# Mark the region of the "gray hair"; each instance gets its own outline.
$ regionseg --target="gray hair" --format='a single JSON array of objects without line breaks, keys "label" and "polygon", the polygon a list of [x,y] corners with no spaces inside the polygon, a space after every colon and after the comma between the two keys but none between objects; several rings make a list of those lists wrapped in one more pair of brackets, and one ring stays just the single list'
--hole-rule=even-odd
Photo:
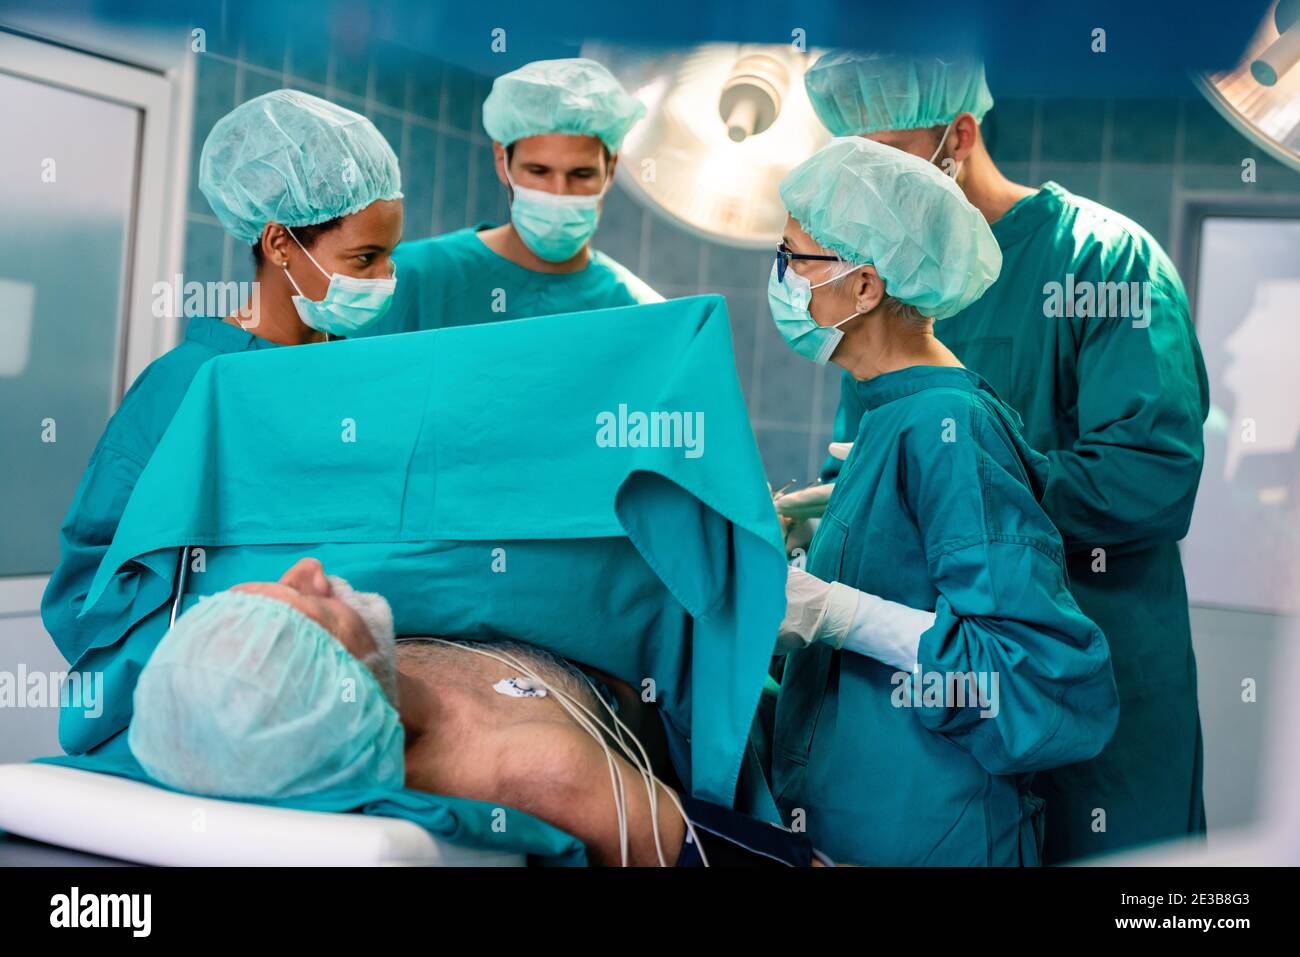
[{"label": "gray hair", "polygon": [[[933,320],[929,317],[923,315],[916,307],[906,303],[886,293],[882,303],[887,315],[902,322],[909,328],[920,329],[927,327]],[[859,273],[858,267],[836,278],[830,285],[842,294],[852,291],[848,288]]]}]

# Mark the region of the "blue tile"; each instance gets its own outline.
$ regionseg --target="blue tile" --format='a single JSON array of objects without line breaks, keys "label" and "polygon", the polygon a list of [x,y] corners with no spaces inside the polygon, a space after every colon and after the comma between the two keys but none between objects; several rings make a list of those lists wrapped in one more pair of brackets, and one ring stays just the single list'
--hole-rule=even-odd
[{"label": "blue tile", "polygon": [[367,49],[363,46],[355,50],[341,49],[336,44],[334,51],[332,82],[333,90],[364,100],[367,95],[370,62]]},{"label": "blue tile", "polygon": [[983,132],[991,155],[1000,164],[1007,162],[1027,162],[1031,157],[1035,109],[1034,101],[1030,100],[997,98],[992,110],[986,115]]},{"label": "blue tile", "polygon": [[1255,155],[1259,152],[1216,111],[1207,102],[1199,99],[1183,101],[1183,130],[1181,163],[1185,165],[1222,166],[1239,166],[1242,159]]},{"label": "blue tile", "polygon": [[408,111],[434,122],[441,121],[441,102],[444,66],[441,62],[427,57],[415,57],[410,64]]},{"label": "blue tile", "polygon": [[506,191],[497,176],[491,147],[477,145],[471,147],[471,160],[475,173],[475,186],[471,204],[469,219],[473,222],[488,221],[498,226],[503,220],[502,214],[507,205]]},{"label": "blue tile", "polygon": [[399,117],[373,109],[369,115],[371,120],[390,146],[399,157],[402,167],[401,171],[404,179],[408,175],[401,153],[403,146],[403,139],[402,135],[403,121]]},{"label": "blue tile", "polygon": [[1179,103],[1173,100],[1123,99],[1112,102],[1112,130],[1110,150],[1110,161],[1161,165],[1172,165],[1175,156]]},{"label": "blue tile", "polygon": [[376,102],[397,110],[405,110],[407,101],[407,87],[409,55],[403,48],[383,42],[376,44],[372,54],[375,80],[374,89],[374,98]]},{"label": "blue tile", "polygon": [[468,133],[474,129],[474,119],[478,105],[478,76],[468,70],[452,65],[446,65],[444,72],[446,88],[446,112],[442,119],[449,127]]},{"label": "blue tile", "polygon": [[199,179],[198,175],[199,161],[203,144],[215,123],[235,107],[236,68],[233,64],[210,57],[198,56],[196,60],[197,75],[195,81],[194,108],[191,161],[192,165],[191,185],[188,208],[192,212],[211,214],[210,206],[198,187]]},{"label": "blue tile", "polygon": [[650,219],[648,246],[643,252],[646,273],[641,277],[653,286],[666,285],[685,287],[695,290],[699,289],[699,263],[701,252],[701,240],[682,229],[674,226],[660,216],[652,215]]},{"label": "blue tile", "polygon": [[1300,193],[1300,171],[1285,166],[1262,151],[1256,151],[1255,157],[1257,161],[1256,174],[1256,187],[1259,191],[1274,193]]},{"label": "blue tile", "polygon": [[727,294],[728,313],[732,335],[733,350],[737,374],[744,395],[748,396],[754,390],[754,360],[757,338],[756,314],[758,307],[758,294],[735,291]]},{"label": "blue tile", "polygon": [[433,218],[434,190],[431,183],[420,182],[407,185],[403,183],[404,202],[403,241],[410,241],[423,239],[443,232],[435,227]]},{"label": "blue tile", "polygon": [[750,290],[765,291],[772,266],[774,255],[773,251],[741,249],[714,242],[705,241],[703,245],[707,252],[707,263],[702,279],[702,291],[733,290]]},{"label": "blue tile", "polygon": [[806,430],[759,428],[755,432],[760,453],[769,482],[775,489],[793,480],[802,483],[811,477],[808,472],[808,449],[810,433]]},{"label": "blue tile", "polygon": [[241,100],[245,102],[256,97],[282,88],[282,73],[270,74],[243,67],[240,92]]},{"label": "blue tile", "polygon": [[1102,154],[1106,106],[1103,100],[1063,99],[1049,99],[1042,102],[1040,113],[1040,136],[1038,158],[1045,162],[1082,163],[1099,162]]},{"label": "blue tile", "polygon": [[1153,235],[1162,246],[1168,247],[1173,197],[1173,179],[1169,168],[1128,164],[1110,166],[1107,171],[1106,188],[1101,202],[1135,221]]},{"label": "blue tile", "polygon": [[240,50],[240,59],[266,69],[278,72],[283,71],[285,59],[286,43],[284,34],[262,28],[260,24],[251,21],[245,24]]},{"label": "blue tile", "polygon": [[1181,186],[1187,190],[1215,191],[1226,193],[1247,193],[1254,188],[1242,182],[1243,169],[1238,162],[1226,165],[1185,164],[1181,166]]},{"label": "blue tile", "polygon": [[815,428],[811,434],[809,461],[807,469],[807,475],[809,479],[821,475],[822,466],[826,462],[828,455],[828,446],[834,436],[831,424],[823,428]]},{"label": "blue tile", "polygon": [[469,144],[460,138],[444,134],[439,137],[438,166],[439,184],[436,211],[436,226],[439,232],[447,232],[470,225],[468,218],[468,182]]},{"label": "blue tile", "polygon": [[410,124],[406,131],[406,150],[402,157],[403,190],[406,195],[404,235],[407,239],[418,239],[441,232],[433,218],[436,197],[437,151],[437,135],[431,128],[417,124]]},{"label": "blue tile", "polygon": [[998,162],[998,169],[1011,181],[1024,185],[1036,186],[1040,185],[1041,180],[1032,174],[1031,164],[1027,162],[1010,162],[1006,163]]},{"label": "blue tile", "polygon": [[1039,179],[1043,181],[1053,180],[1075,194],[1095,200],[1100,192],[1100,163],[1092,163],[1040,162],[1036,167]]},{"label": "blue tile", "polygon": [[772,423],[807,429],[813,420],[812,407],[816,377],[821,371],[817,365],[798,355],[789,348],[771,323],[765,323],[756,331],[759,354],[759,377],[757,383],[757,417],[765,423]]},{"label": "blue tile", "polygon": [[473,107],[470,123],[470,132],[476,136],[481,136],[486,139],[487,135],[482,126],[482,106],[490,92],[494,78],[476,74],[474,78],[474,93],[472,101]]},{"label": "blue tile", "polygon": [[303,80],[324,88],[328,84],[329,62],[329,44],[313,41],[305,37],[293,36],[288,43],[287,69],[291,77]]},{"label": "blue tile", "polygon": [[221,227],[192,220],[186,223],[185,234],[184,277],[185,282],[195,281],[199,282],[220,281],[223,276],[224,242],[225,232]]},{"label": "blue tile", "polygon": [[643,217],[648,214],[636,199],[632,198],[620,185],[616,185],[606,194],[598,230],[593,241],[596,248],[615,259],[634,273],[639,269]]}]

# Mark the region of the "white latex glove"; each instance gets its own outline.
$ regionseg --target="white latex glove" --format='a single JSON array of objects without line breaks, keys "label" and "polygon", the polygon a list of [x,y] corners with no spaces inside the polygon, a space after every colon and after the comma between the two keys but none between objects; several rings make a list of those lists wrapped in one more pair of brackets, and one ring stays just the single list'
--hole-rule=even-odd
[{"label": "white latex glove", "polygon": [[[857,605],[857,590],[837,583],[828,583],[796,567],[789,567],[786,586],[787,610],[779,629],[776,654],[785,654],[804,648],[815,642],[846,632],[850,628]],[[832,640],[832,644],[839,646],[840,642]]]},{"label": "white latex glove", "polygon": [[921,637],[935,622],[935,613],[916,609],[837,583],[828,583],[792,566],[786,579],[787,611],[779,629],[776,654],[786,654],[819,641],[878,660],[904,671],[911,671],[917,662]]}]

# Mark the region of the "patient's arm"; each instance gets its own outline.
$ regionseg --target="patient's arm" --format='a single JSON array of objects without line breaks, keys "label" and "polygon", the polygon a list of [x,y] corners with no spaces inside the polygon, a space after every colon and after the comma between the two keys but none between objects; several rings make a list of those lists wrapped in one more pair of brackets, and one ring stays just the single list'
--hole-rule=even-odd
[{"label": "patient's arm", "polygon": [[[618,866],[621,862],[618,820],[614,802],[610,769],[601,747],[580,728],[551,721],[517,724],[501,732],[497,760],[499,791],[495,799],[542,819],[585,842],[592,864]],[[649,796],[641,775],[625,760],[615,754],[615,765],[623,781],[628,823],[629,865],[652,866],[659,864],[651,824]],[[659,784],[657,790],[659,833],[666,864],[675,864],[686,830],[668,789]]]}]

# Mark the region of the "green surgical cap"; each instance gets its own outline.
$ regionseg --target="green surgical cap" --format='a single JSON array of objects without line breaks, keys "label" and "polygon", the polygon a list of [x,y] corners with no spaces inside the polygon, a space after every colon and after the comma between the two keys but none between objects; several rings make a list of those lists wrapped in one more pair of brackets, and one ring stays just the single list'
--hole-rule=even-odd
[{"label": "green surgical cap", "polygon": [[611,153],[617,153],[628,131],[645,114],[645,107],[625,90],[606,68],[593,60],[580,58],[536,61],[496,78],[482,110],[484,128],[491,139],[507,146],[525,137],[555,133],[594,136],[602,140]]},{"label": "green surgical cap", "polygon": [[948,124],[960,114],[969,111],[979,122],[993,105],[981,62],[976,59],[833,51],[822,56],[805,74],[805,88],[817,115],[834,136],[862,135],[882,131],[919,129]]},{"label": "green surgical cap", "polygon": [[889,295],[937,319],[950,317],[975,302],[998,277],[1002,261],[1001,251],[984,217],[966,198],[955,182],[932,164],[901,150],[859,137],[837,138],[788,173],[780,185],[780,194],[786,208],[815,242],[851,263],[874,265]]},{"label": "green surgical cap", "polygon": [[366,117],[314,96],[293,90],[276,90],[243,103],[216,123],[204,143],[199,165],[199,185],[220,222],[231,234],[249,246],[258,241],[268,221],[291,227],[314,225],[362,210],[377,200],[402,199],[398,160],[389,144]]},{"label": "green surgical cap", "polygon": [[228,591],[200,599],[162,638],[137,680],[127,744],[138,762],[156,780],[175,789],[222,797],[277,799],[340,789],[401,788],[404,782],[404,734],[399,715],[376,678],[327,630],[290,605],[264,595]]}]

